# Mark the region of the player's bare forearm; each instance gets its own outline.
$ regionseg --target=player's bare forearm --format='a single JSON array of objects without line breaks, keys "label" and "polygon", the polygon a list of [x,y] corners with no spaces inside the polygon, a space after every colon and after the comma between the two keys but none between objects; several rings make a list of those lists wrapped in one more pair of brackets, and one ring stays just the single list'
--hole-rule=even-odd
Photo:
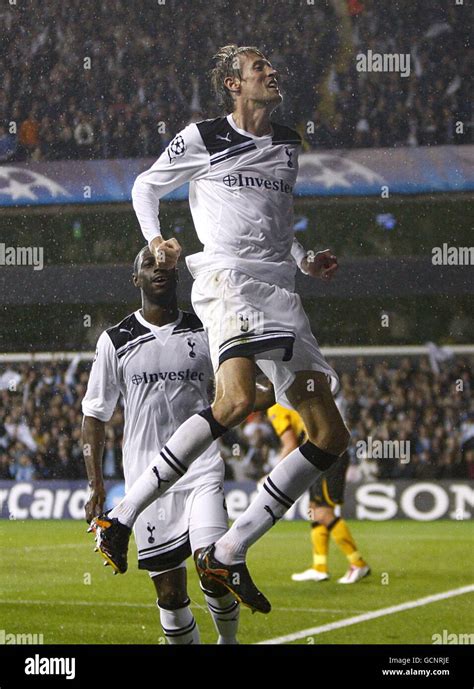
[{"label": "player's bare forearm", "polygon": [[84,458],[89,485],[94,486],[99,484],[103,484],[102,467],[102,460],[105,443],[105,423],[93,417],[85,415],[83,421],[82,430],[83,450]]},{"label": "player's bare forearm", "polygon": [[91,416],[84,416],[82,428],[83,452],[90,491],[88,500],[85,506],[86,518],[88,522],[94,517],[99,515],[103,511],[103,507],[105,500],[105,490],[102,469],[102,461],[105,444],[105,423]]}]

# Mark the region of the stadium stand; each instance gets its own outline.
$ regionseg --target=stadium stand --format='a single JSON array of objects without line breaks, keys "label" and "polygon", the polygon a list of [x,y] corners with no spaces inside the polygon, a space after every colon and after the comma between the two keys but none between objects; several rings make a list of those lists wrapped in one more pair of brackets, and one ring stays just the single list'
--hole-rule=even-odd
[{"label": "stadium stand", "polygon": [[[303,132],[308,147],[333,148],[404,146],[470,143],[472,134],[468,78],[472,71],[472,51],[466,50],[469,28],[454,3],[413,3],[409,0],[381,3],[370,0],[361,3],[348,0],[344,19],[337,15],[338,2],[301,3],[304,11],[294,12],[294,3],[249,1],[239,6],[226,0],[205,3],[200,0],[186,0],[169,0],[162,5],[146,0],[140,3],[140,11],[124,0],[103,0],[99,3],[49,1],[37,12],[23,4],[0,11],[0,70],[4,87],[0,93],[0,161],[121,158],[157,156],[177,130],[192,121],[218,115],[207,79],[211,55],[220,45],[245,39],[261,46],[281,71],[285,100],[277,115]],[[356,71],[356,53],[368,51],[411,54],[410,74],[405,78],[394,72],[366,73]],[[456,131],[456,122],[466,123],[463,132]],[[248,16],[253,18],[249,33]]]},{"label": "stadium stand", "polygon": [[[361,358],[352,361],[350,367],[341,374],[342,391],[341,406],[352,432],[349,481],[402,478],[428,479],[441,478],[474,479],[474,371],[472,357],[459,356],[442,364],[439,373],[434,372],[426,357],[400,358],[396,366],[383,361],[373,363]],[[0,479],[22,480],[39,479],[76,479],[85,477],[80,434],[82,418],[80,403],[86,388],[90,362],[80,360],[80,355],[70,362],[3,363],[0,370]],[[227,478],[257,480],[273,466],[278,456],[278,443],[265,414],[253,414],[244,424],[224,436],[222,452],[226,460]],[[107,428],[104,473],[107,478],[122,478],[121,451],[123,411],[119,403]],[[358,441],[367,441],[368,436],[380,440],[406,440],[410,442],[410,462],[387,458],[373,460],[358,450]]]}]

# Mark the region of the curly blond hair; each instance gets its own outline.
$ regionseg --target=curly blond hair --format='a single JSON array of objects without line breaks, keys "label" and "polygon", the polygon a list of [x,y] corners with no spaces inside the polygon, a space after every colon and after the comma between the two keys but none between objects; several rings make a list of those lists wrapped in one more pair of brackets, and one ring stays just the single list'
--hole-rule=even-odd
[{"label": "curly blond hair", "polygon": [[225,46],[221,47],[213,57],[215,64],[210,73],[212,87],[215,93],[218,104],[228,114],[233,112],[235,106],[233,97],[231,93],[224,83],[225,77],[241,77],[239,56],[242,54],[255,54],[265,59],[265,57],[261,50],[252,46],[238,46],[235,44]]}]

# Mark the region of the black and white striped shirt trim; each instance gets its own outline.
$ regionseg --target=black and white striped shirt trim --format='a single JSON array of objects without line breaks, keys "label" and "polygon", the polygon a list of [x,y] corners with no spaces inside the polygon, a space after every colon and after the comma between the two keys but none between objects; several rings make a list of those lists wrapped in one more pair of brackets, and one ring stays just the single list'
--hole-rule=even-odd
[{"label": "black and white striped shirt trim", "polygon": [[301,144],[301,140],[297,139],[283,139],[281,140],[274,140],[272,141],[272,145],[284,145],[282,144],[291,145],[299,145]]},{"label": "black and white striped shirt trim", "polygon": [[134,340],[128,342],[117,350],[117,357],[120,358],[122,357],[132,349],[148,341],[155,339],[155,336],[151,333],[145,334],[139,337]]},{"label": "black and white striped shirt trim", "polygon": [[204,328],[202,327],[200,328],[186,328],[175,330],[173,331],[172,335],[179,334],[181,334],[191,332],[195,333],[196,332],[204,332]]},{"label": "black and white striped shirt trim", "polygon": [[229,148],[222,152],[220,152],[210,156],[210,164],[211,166],[219,163],[230,158],[240,155],[247,152],[251,150],[256,150],[257,146],[253,143],[245,142]]}]

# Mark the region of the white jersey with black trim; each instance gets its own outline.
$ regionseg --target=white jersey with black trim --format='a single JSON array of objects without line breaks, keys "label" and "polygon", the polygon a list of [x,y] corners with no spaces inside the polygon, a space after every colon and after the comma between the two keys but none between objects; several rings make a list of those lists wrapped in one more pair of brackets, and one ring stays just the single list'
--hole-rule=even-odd
[{"label": "white jersey with black trim", "polygon": [[257,279],[293,290],[296,268],[307,253],[294,238],[293,221],[293,190],[298,171],[298,156],[301,138],[297,132],[285,126],[272,122],[272,134],[258,137],[237,127],[232,115],[190,124],[177,134],[153,166],[138,176],[132,190],[133,205],[143,233],[148,242],[160,234],[160,225],[158,217],[159,199],[189,181],[189,203],[196,231],[203,246],[203,251],[186,257],[187,265],[194,277],[201,272],[218,269],[236,269]]},{"label": "white jersey with black trim", "polygon": [[[139,477],[180,425],[191,416],[209,405],[207,394],[209,382],[213,375],[207,338],[200,320],[194,314],[180,311],[177,321],[161,327],[148,323],[138,310],[115,326],[103,332],[98,340],[96,356],[91,369],[87,391],[82,403],[83,414],[105,422],[109,422],[121,392],[124,402],[123,465],[127,488]],[[215,442],[190,465],[186,473],[169,491],[185,490],[210,481],[223,481],[224,465]]]}]

